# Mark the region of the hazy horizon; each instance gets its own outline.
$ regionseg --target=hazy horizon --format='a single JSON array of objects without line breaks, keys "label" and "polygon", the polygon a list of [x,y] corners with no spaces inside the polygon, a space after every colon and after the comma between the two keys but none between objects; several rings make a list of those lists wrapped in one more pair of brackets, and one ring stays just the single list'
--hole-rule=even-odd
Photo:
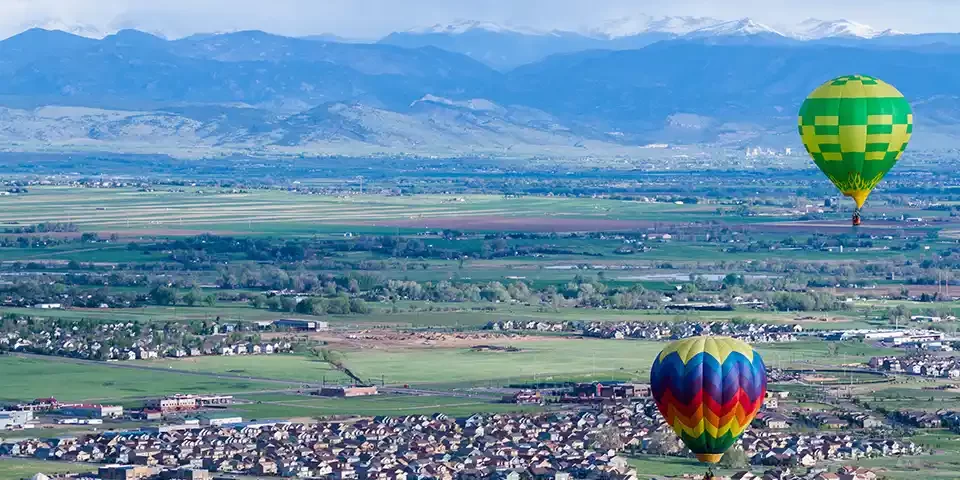
[{"label": "hazy horizon", "polygon": [[792,25],[809,18],[829,20],[845,19],[866,24],[878,29],[890,28],[909,33],[958,31],[953,18],[960,13],[960,5],[942,0],[918,0],[907,10],[889,0],[851,0],[843,3],[818,0],[800,3],[777,0],[759,3],[748,0],[732,0],[718,6],[707,0],[673,0],[669,2],[633,2],[625,0],[490,0],[486,1],[432,0],[393,2],[386,0],[275,0],[268,2],[256,0],[169,0],[162,4],[141,0],[6,0],[0,6],[0,35],[8,37],[32,27],[75,29],[107,33],[126,28],[133,28],[176,38],[198,33],[244,30],[262,30],[278,34],[296,36],[330,33],[350,38],[374,39],[392,32],[467,19],[550,30],[580,31],[613,20],[644,15],[661,15],[711,17],[726,20],[748,17],[771,26]]}]

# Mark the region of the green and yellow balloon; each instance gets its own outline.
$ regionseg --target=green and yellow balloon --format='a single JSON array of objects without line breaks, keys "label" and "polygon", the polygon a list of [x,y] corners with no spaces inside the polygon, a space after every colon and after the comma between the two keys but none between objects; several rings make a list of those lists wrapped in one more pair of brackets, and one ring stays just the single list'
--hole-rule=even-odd
[{"label": "green and yellow balloon", "polygon": [[836,78],[825,83],[812,92],[803,103],[799,111],[798,128],[804,146],[816,164],[845,196],[851,197],[857,203],[852,224],[860,225],[860,211],[871,191],[900,158],[907,146],[913,130],[913,116],[909,103],[896,88],[874,77],[863,75],[849,75]]}]

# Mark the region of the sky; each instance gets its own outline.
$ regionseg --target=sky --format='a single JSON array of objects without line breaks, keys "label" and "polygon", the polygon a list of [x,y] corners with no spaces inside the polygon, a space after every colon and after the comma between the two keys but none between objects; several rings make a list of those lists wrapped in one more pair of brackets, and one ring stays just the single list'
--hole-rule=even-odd
[{"label": "sky", "polygon": [[833,19],[843,18],[867,24],[880,29],[892,28],[909,33],[959,31],[960,0],[726,0],[0,0],[0,36],[6,37],[33,26],[71,27],[81,25],[108,32],[123,28],[133,28],[178,37],[195,33],[257,29],[284,35],[304,35],[330,33],[353,38],[376,38],[391,32],[463,19],[480,20],[545,29],[578,30],[600,25],[609,20],[638,15],[675,15],[708,16],[724,19],[750,18],[772,26],[796,24],[808,18]]}]

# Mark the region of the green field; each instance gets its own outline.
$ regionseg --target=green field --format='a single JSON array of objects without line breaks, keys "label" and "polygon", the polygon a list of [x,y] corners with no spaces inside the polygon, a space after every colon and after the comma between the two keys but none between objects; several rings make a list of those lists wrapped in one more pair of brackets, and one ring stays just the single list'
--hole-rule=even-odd
[{"label": "green field", "polygon": [[0,461],[0,480],[19,480],[29,478],[38,473],[44,473],[50,476],[58,474],[96,472],[96,465],[88,465],[14,458],[2,458]]},{"label": "green field", "polygon": [[301,381],[320,384],[324,380],[328,383],[337,384],[350,381],[347,376],[336,370],[327,363],[302,355],[266,355],[262,356],[207,356],[184,359],[171,359],[137,362],[145,365],[170,367],[178,370],[236,375],[263,378]]},{"label": "green field", "polygon": [[110,401],[178,393],[237,393],[279,389],[276,385],[253,381],[211,378],[189,375],[85,364],[81,365],[53,360],[0,356],[0,377],[4,386],[0,391],[0,401],[21,401],[44,397],[54,397],[62,401]]},{"label": "green field", "polygon": [[891,411],[898,410],[923,410],[927,411],[954,410],[960,409],[960,395],[954,392],[939,390],[923,390],[919,384],[914,388],[907,388],[898,385],[880,389],[867,394],[861,395],[861,401],[868,403],[873,408],[881,407]]},{"label": "green field", "polygon": [[[480,352],[465,348],[376,349],[345,352],[347,366],[360,377],[378,383],[382,378],[387,384],[448,385],[492,385],[537,382],[546,383],[564,381],[573,376],[583,380],[624,380],[647,381],[654,357],[667,343],[648,341],[530,337],[526,340],[512,343],[522,350],[518,352]],[[257,357],[210,357],[195,359],[170,359],[150,361],[150,365],[168,366],[178,369],[312,382],[319,382],[325,378],[331,383],[339,376],[325,365],[305,356],[285,355]],[[768,365],[790,366],[805,361],[814,361],[822,365],[837,365],[847,362],[862,362],[871,355],[888,351],[854,343],[841,345],[839,356],[828,357],[826,342],[812,341],[762,345],[758,348]]]},{"label": "green field", "polygon": [[[639,455],[627,457],[629,464],[637,470],[638,478],[650,478],[650,476],[669,476],[698,475],[702,477],[706,470],[703,464],[692,458],[675,457],[669,456]],[[718,469],[714,472],[719,475],[731,473],[721,469]]]}]

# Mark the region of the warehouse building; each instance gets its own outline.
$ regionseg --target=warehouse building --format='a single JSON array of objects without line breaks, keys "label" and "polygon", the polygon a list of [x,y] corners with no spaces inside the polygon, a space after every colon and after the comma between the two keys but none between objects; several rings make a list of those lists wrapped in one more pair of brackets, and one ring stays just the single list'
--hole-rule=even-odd
[{"label": "warehouse building", "polygon": [[124,412],[123,407],[119,406],[92,404],[65,404],[60,406],[59,413],[66,415],[89,418],[118,418],[123,416]]},{"label": "warehouse building", "polygon": [[32,411],[0,411],[0,430],[5,430],[26,428],[34,418]]},{"label": "warehouse building", "polygon": [[273,322],[273,326],[280,329],[287,329],[303,331],[324,331],[329,329],[329,322],[297,319],[278,319]]},{"label": "warehouse building", "polygon": [[318,396],[333,397],[353,397],[375,395],[379,393],[376,386],[326,386],[317,392]]}]

